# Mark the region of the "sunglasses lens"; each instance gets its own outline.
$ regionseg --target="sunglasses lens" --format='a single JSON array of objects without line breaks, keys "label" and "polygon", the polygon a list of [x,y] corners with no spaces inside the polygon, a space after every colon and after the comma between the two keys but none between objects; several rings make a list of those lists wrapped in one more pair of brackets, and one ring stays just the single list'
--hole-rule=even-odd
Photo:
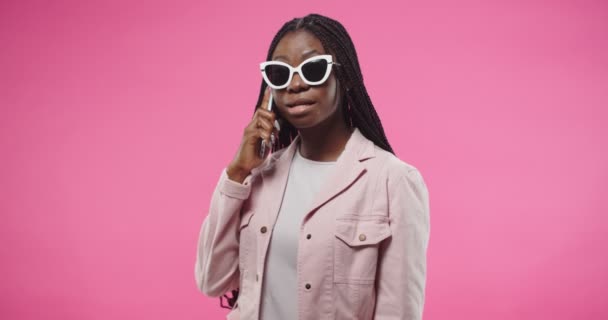
[{"label": "sunglasses lens", "polygon": [[305,78],[310,82],[317,82],[323,79],[327,70],[328,66],[329,66],[327,61],[323,59],[314,60],[303,65],[302,70]]},{"label": "sunglasses lens", "polygon": [[269,65],[265,67],[265,72],[268,79],[273,85],[278,86],[284,85],[288,80],[290,71],[287,67],[279,65]]}]

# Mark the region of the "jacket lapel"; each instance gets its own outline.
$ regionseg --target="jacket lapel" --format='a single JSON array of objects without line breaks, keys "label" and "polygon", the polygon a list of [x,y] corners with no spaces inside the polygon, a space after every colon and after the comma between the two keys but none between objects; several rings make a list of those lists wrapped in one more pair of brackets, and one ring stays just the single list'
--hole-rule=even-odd
[{"label": "jacket lapel", "polygon": [[268,211],[263,214],[268,218],[267,223],[272,226],[274,226],[280,207],[286,187],[293,156],[295,155],[297,144],[300,138],[298,135],[285,150],[285,151],[279,154],[272,154],[269,163],[261,169],[262,182],[263,186],[263,193],[262,198]]},{"label": "jacket lapel", "polygon": [[303,220],[307,220],[309,215],[325,204],[338,196],[358,180],[361,176],[367,172],[364,160],[374,157],[374,146],[373,142],[365,138],[360,132],[358,128],[355,128],[343,151],[337,160],[334,168],[327,181],[315,196],[309,213]]},{"label": "jacket lapel", "polygon": [[[310,214],[339,195],[359,179],[367,171],[365,165],[362,161],[374,157],[374,143],[362,135],[358,128],[355,128],[337,161],[326,183],[317,193],[313,201],[309,212],[304,219],[306,220]],[[275,223],[285,191],[290,168],[300,138],[298,135],[291,143],[284,152],[278,154],[273,154],[268,164],[261,169],[261,173],[263,180],[263,198],[269,211],[265,213],[269,219],[268,222],[271,226]]]}]

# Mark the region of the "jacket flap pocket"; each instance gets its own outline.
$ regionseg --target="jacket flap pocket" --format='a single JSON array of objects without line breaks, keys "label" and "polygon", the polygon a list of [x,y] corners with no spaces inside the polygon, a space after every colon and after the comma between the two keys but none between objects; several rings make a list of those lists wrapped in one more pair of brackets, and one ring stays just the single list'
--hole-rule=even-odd
[{"label": "jacket flap pocket", "polygon": [[388,218],[385,216],[352,216],[349,218],[340,218],[336,220],[335,235],[349,246],[355,246],[374,245],[391,236],[391,232]]},{"label": "jacket flap pocket", "polygon": [[251,210],[242,213],[240,221],[240,225],[239,230],[247,226],[249,223],[254,214],[255,213]]}]

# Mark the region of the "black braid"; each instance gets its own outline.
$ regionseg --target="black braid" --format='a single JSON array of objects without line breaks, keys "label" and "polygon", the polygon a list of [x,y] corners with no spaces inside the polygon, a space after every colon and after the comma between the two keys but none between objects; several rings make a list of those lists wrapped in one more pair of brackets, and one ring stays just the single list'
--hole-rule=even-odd
[{"label": "black braid", "polygon": [[[350,105],[350,115],[353,125],[358,128],[362,134],[383,149],[394,154],[385,134],[381,122],[364,85],[363,78],[354,45],[345,28],[336,20],[317,14],[310,14],[301,18],[295,18],[285,23],[272,40],[266,59],[271,61],[273,52],[281,39],[289,32],[302,29],[312,33],[320,40],[326,52],[331,52],[335,54],[336,60],[340,65],[335,68],[336,74],[341,90],[346,96],[347,103],[343,103],[343,109]],[[288,146],[298,133],[297,129],[286,121],[281,121],[281,129],[274,147],[275,151]],[[254,112],[261,103],[267,85],[263,80]],[[344,110],[345,118],[348,118],[348,111]],[[281,116],[276,113],[278,120]]]}]

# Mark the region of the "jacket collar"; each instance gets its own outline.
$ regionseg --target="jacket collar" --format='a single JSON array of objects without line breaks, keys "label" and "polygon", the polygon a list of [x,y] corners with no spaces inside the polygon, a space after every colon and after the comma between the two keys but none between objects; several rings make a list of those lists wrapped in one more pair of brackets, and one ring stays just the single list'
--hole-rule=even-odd
[{"label": "jacket collar", "polygon": [[[375,157],[375,152],[374,143],[363,135],[358,128],[354,128],[352,134],[347,142],[343,151],[336,162],[337,165],[342,162],[363,161],[367,159]],[[270,170],[275,166],[289,166],[300,142],[301,138],[299,134],[286,148],[284,152],[273,153],[269,162],[263,167],[262,172]]]},{"label": "jacket collar", "polygon": [[[374,143],[363,135],[358,128],[355,128],[346,144],[344,149],[338,158],[332,172],[323,186],[316,195],[309,213],[312,213],[325,204],[341,194],[345,190],[358,180],[367,170],[364,161],[371,158],[375,157],[375,150]],[[269,214],[273,224],[276,219],[285,190],[288,176],[292,160],[300,140],[299,134],[284,151],[272,154],[267,164],[260,170],[263,178],[264,191],[263,197],[268,204]]]}]

